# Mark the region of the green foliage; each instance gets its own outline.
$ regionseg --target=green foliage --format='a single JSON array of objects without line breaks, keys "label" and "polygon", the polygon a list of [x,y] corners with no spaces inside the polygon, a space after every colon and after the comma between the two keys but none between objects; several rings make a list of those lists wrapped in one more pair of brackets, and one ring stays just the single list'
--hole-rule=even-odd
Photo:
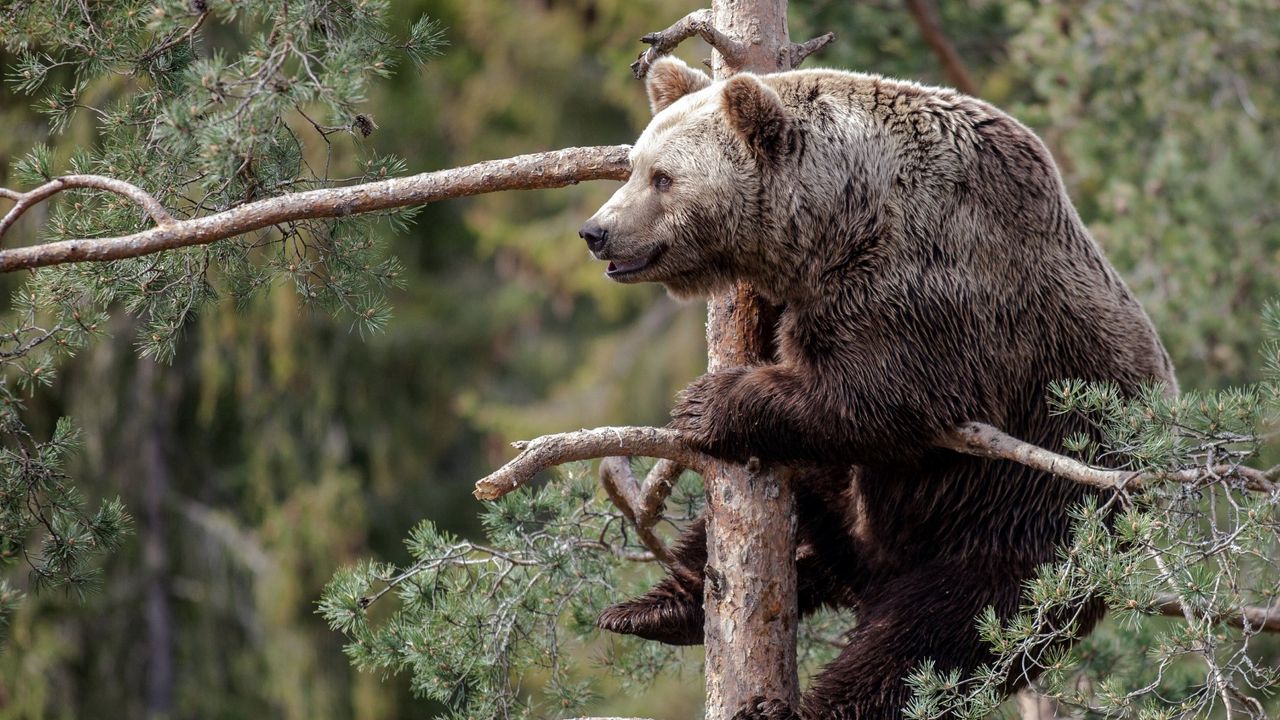
[{"label": "green foliage", "polygon": [[[12,90],[35,97],[54,134],[69,130],[80,114],[91,113],[100,139],[63,157],[42,143],[14,162],[12,178],[20,186],[33,186],[64,172],[99,173],[132,182],[149,191],[177,218],[197,217],[282,193],[384,177],[404,171],[403,161],[370,153],[351,177],[331,176],[331,157],[338,147],[356,150],[375,125],[361,109],[370,79],[386,77],[402,55],[418,63],[439,53],[443,40],[439,25],[423,17],[400,40],[388,30],[389,1],[333,2],[189,3],[170,0],[160,3],[16,2],[0,12],[5,28],[0,43],[17,57],[5,74]],[[18,413],[24,398],[50,383],[58,365],[108,325],[108,313],[119,308],[135,319],[139,353],[170,362],[182,330],[224,290],[242,302],[278,279],[290,279],[304,303],[347,317],[360,333],[384,328],[390,313],[385,293],[400,282],[401,268],[372,238],[373,218],[293,223],[229,242],[107,264],[56,267],[35,273],[17,293],[0,340],[0,428],[4,455],[0,540],[7,562],[25,558],[38,585],[87,588],[95,576],[90,560],[118,545],[129,520],[118,501],[105,502],[93,515],[59,468],[75,433],[61,420],[51,441],[37,441]],[[53,240],[127,234],[142,229],[148,220],[130,201],[100,192],[75,192],[54,206],[40,239]],[[221,38],[207,55],[195,52],[201,30]],[[401,229],[410,212],[384,216]]]},{"label": "green foliage", "polygon": [[[83,498],[61,470],[67,455],[77,447],[76,432],[69,421],[60,421],[51,439],[44,442],[36,441],[17,420],[17,399],[6,395],[0,408],[0,427],[4,428],[10,442],[0,449],[0,562],[7,566],[19,564],[30,571],[36,589],[61,588],[81,595],[97,585],[98,575],[93,562],[102,554],[116,549],[130,530],[131,520],[118,499],[103,502],[94,513],[85,512]],[[0,628],[7,624],[7,615],[22,596],[6,582],[0,586]]]},{"label": "green foliage", "polygon": [[[700,371],[702,319],[697,309],[660,299],[654,288],[606,286],[572,232],[611,189],[598,185],[551,193],[503,194],[426,208],[411,229],[408,214],[288,225],[238,240],[136,260],[46,270],[23,277],[0,329],[3,556],[14,568],[0,583],[0,623],[13,621],[13,651],[0,655],[7,715],[41,717],[108,707],[141,716],[145,666],[158,656],[151,636],[139,637],[144,586],[158,572],[174,610],[175,716],[394,717],[410,706],[376,676],[350,673],[311,606],[334,565],[364,556],[399,560],[398,535],[429,507],[439,527],[469,533],[468,482],[499,459],[498,441],[600,422],[661,422],[673,390]],[[183,218],[274,195],[404,173],[399,151],[421,170],[556,146],[628,142],[647,117],[643,94],[624,68],[639,49],[635,39],[693,8],[676,0],[570,0],[518,5],[498,0],[77,2],[73,0],[0,2],[2,156],[15,158],[4,185],[25,188],[67,171],[103,172],[142,185]],[[1275,404],[1275,384],[1212,392],[1280,367],[1275,340],[1259,363],[1257,306],[1277,292],[1276,56],[1280,17],[1265,3],[967,0],[935,4],[942,25],[989,99],[1031,124],[1051,145],[1083,217],[1155,318],[1190,396],[1174,404],[1157,395],[1122,404],[1105,388],[1061,384],[1058,409],[1093,416],[1097,432],[1074,439],[1070,448],[1088,461],[1157,471],[1280,457],[1251,454]],[[1200,619],[1243,603],[1266,604],[1275,568],[1239,548],[1272,548],[1270,505],[1222,479],[1188,488],[1165,484],[1128,506],[1085,509],[1077,547],[1029,590],[1046,609],[1096,589],[1115,606],[1114,621],[1064,658],[1045,648],[1046,682],[1057,697],[1137,717],[1187,716],[1204,706],[1207,662],[1196,644],[1213,632],[1218,665],[1238,687],[1275,684],[1263,671],[1280,652],[1266,637],[1203,622],[1193,631],[1145,615],[1159,595],[1179,595]],[[366,561],[325,591],[327,614],[356,601],[365,635],[351,634],[353,653],[467,715],[485,709],[474,688],[491,688],[512,712],[559,714],[609,690],[606,679],[584,690],[587,665],[603,663],[626,677],[659,678],[673,657],[650,644],[579,638],[587,612],[643,586],[651,574],[598,547],[570,561],[529,538],[594,539],[589,533],[538,524],[611,508],[571,484],[507,502],[543,515],[491,517],[490,540],[468,552],[475,562],[420,572],[508,601],[523,634],[505,648],[513,675],[502,679],[475,662],[463,674],[392,644],[385,631],[446,633],[462,644],[439,656],[463,664],[486,652],[482,597],[436,594],[383,611],[415,582],[407,579],[367,609],[357,602],[462,538],[414,533],[405,562]],[[793,36],[836,30],[838,43],[808,62],[946,83],[900,0],[792,2]],[[8,234],[5,242],[130,233],[149,223],[133,205],[99,192],[72,192]],[[108,569],[107,593],[59,606],[60,592],[15,600],[37,582],[75,591],[91,586],[105,549],[124,537],[117,493],[137,510],[139,536]],[[990,681],[924,675],[919,717],[947,704],[975,713],[991,707]],[[506,585],[536,569],[502,562],[479,548],[547,562],[559,578],[590,588],[557,619],[531,599],[559,602],[561,587]],[[852,619],[840,614],[802,625],[807,669],[831,656]],[[1009,627],[983,626],[1006,649],[1070,627],[1037,627],[1035,613]],[[687,717],[689,704],[660,707],[666,693],[649,693],[629,714]],[[423,62],[443,47],[438,23],[448,24],[451,49],[425,72],[390,73],[398,61]],[[67,443],[59,415],[74,415],[86,442],[77,454]],[[149,439],[170,446],[169,467],[138,456]],[[157,382],[129,348],[174,366]],[[1153,546],[1170,574],[1125,543]],[[38,523],[25,496],[61,520]],[[578,577],[590,569],[614,585],[607,591]],[[679,52],[695,64],[708,50],[693,42]],[[455,611],[475,627],[439,627]],[[153,542],[171,553],[153,569]],[[554,676],[549,695],[527,691]],[[168,488],[139,487],[170,475]]]},{"label": "green foliage", "polygon": [[1184,385],[1215,388],[1259,378],[1257,308],[1280,292],[1280,224],[1275,222],[1274,199],[1280,191],[1280,152],[1274,119],[1280,103],[1280,16],[1270,0],[1246,0],[1225,4],[1211,0],[1112,2],[1104,0],[1073,0],[1055,3],[1009,2],[1008,20],[1018,31],[1008,43],[1008,62],[1019,70],[1025,89],[1013,97],[1015,115],[1042,131],[1059,162],[1083,218],[1110,258],[1123,271],[1161,331]]},{"label": "green foliage", "polygon": [[[1261,619],[1244,608],[1273,608],[1280,597],[1280,485],[1250,490],[1236,468],[1257,461],[1280,421],[1280,374],[1273,370],[1259,384],[1212,393],[1187,393],[1172,398],[1158,388],[1127,401],[1110,385],[1063,381],[1051,389],[1054,412],[1084,414],[1097,433],[1073,441],[1071,449],[1093,462],[1161,477],[1139,493],[1109,493],[1077,510],[1073,540],[1057,563],[1043,566],[1026,590],[1024,612],[1002,624],[991,610],[978,620],[980,631],[999,659],[970,678],[924,666],[911,678],[916,695],[908,716],[922,720],[954,712],[960,717],[984,717],[999,707],[1002,682],[1028,669],[1042,670],[1041,689],[1064,706],[1081,710],[1089,717],[1208,717],[1216,712],[1264,718],[1274,711],[1274,692],[1280,685],[1280,665]],[[1068,651],[1078,632],[1077,617],[1091,599],[1104,600],[1128,643],[1116,649],[1116,636],[1105,632]],[[1181,621],[1154,620],[1149,615],[1180,607]],[[1273,334],[1267,352],[1274,353],[1280,325],[1272,310],[1268,314]],[[1267,473],[1272,482],[1280,478],[1279,466]]]},{"label": "green foliage", "polygon": [[[620,584],[618,559],[652,559],[628,532],[623,515],[611,505],[588,467],[565,468],[564,477],[537,490],[522,489],[491,505],[482,518],[489,543],[479,544],[442,532],[429,520],[417,525],[406,542],[412,563],[405,567],[370,561],[339,572],[324,590],[318,609],[332,627],[347,636],[347,655],[361,669],[411,672],[414,691],[448,707],[451,717],[536,717],[577,712],[596,696],[594,684],[576,675],[574,656],[592,650],[596,612],[614,598]],[[676,656],[674,648],[629,640],[612,640],[597,659],[630,683],[646,688],[656,678],[656,669],[670,664]],[[695,509],[698,489],[686,481],[677,494],[686,510]],[[370,617],[388,595],[395,598],[399,606],[378,618]],[[625,653],[612,646],[626,644]]]},{"label": "green foliage", "polygon": [[[48,111],[54,133],[67,128],[78,112],[93,111],[103,135],[99,146],[77,150],[67,163],[71,171],[100,173],[132,182],[151,192],[176,218],[196,217],[282,193],[374,179],[404,172],[403,161],[370,154],[352,177],[334,177],[330,171],[336,141],[361,153],[360,141],[377,127],[361,109],[370,79],[386,77],[402,54],[418,63],[438,53],[444,41],[438,24],[424,17],[410,25],[408,37],[399,42],[387,29],[390,2],[363,2],[264,3],[114,3],[90,13],[75,2],[21,3],[8,11],[15,30],[2,39],[18,59],[8,78],[17,92],[45,95],[36,105]],[[168,360],[182,325],[213,297],[211,282],[217,281],[241,298],[279,277],[292,280],[303,299],[327,311],[346,314],[363,329],[375,330],[386,322],[385,291],[399,282],[400,268],[370,237],[371,218],[291,222],[251,238],[89,268],[55,268],[37,274],[31,294],[55,300],[49,306],[59,320],[119,305],[145,322],[138,340],[144,353]],[[44,240],[125,234],[142,229],[146,220],[132,203],[114,196],[87,192],[57,206]],[[55,174],[50,149],[40,145],[14,166],[14,178],[31,185]],[[202,55],[195,52],[196,33],[207,24],[234,35],[236,42]],[[127,88],[89,106],[78,98],[119,81]],[[394,212],[386,217],[401,227],[411,213]],[[323,146],[319,163],[309,146]],[[50,72],[60,68],[63,82],[56,82]]]}]

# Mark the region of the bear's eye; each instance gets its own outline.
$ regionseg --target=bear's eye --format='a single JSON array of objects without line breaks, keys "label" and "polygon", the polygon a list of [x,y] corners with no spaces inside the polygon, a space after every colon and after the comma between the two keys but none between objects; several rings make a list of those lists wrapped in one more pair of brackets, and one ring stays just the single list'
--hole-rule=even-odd
[{"label": "bear's eye", "polygon": [[673,181],[671,177],[665,173],[659,171],[654,173],[652,177],[652,183],[654,188],[660,192],[665,192],[671,188]]}]

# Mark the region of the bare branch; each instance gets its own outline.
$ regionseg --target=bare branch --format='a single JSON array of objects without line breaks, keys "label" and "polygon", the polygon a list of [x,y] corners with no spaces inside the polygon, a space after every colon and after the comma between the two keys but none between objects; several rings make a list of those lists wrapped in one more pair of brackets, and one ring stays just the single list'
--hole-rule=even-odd
[{"label": "bare branch", "polygon": [[670,53],[683,41],[695,35],[699,36],[721,54],[727,64],[733,66],[739,64],[745,51],[741,43],[718,29],[714,25],[712,11],[704,8],[690,13],[666,29],[642,36],[641,41],[652,46],[640,54],[630,66],[634,75],[638,79],[644,78],[653,62]]},{"label": "bare branch", "polygon": [[16,202],[10,210],[0,221],[0,237],[17,221],[19,217],[33,206],[62,191],[76,189],[94,189],[105,190],[130,199],[142,207],[159,226],[166,226],[174,224],[174,220],[160,203],[151,195],[139,187],[123,181],[102,176],[77,174],[64,176],[54,179],[34,189],[24,193],[0,187],[0,196]]},{"label": "bare branch", "polygon": [[795,70],[809,56],[823,49],[835,39],[835,33],[828,32],[822,35],[815,37],[803,43],[791,43],[788,47],[789,67]]},{"label": "bare branch", "polygon": [[[341,217],[505,190],[561,187],[582,181],[603,179],[624,180],[629,174],[628,145],[563,149],[483,162],[468,166],[351,186],[289,194],[245,204],[220,213],[176,222],[148,195],[122,182],[101,178],[112,185],[83,185],[125,193],[147,208],[161,226],[123,237],[68,240],[0,251],[0,273],[74,262],[115,260],[208,243],[282,223],[312,218]],[[21,197],[10,216],[25,202],[28,206],[66,187],[67,180],[94,176],[68,176],[25,194],[3,191],[7,198]],[[65,183],[50,191],[45,189],[58,182]],[[28,199],[44,189],[44,196]],[[143,203],[143,195],[152,205]]]},{"label": "bare branch", "polygon": [[472,495],[481,500],[494,500],[526,484],[539,472],[569,462],[621,455],[664,458],[699,471],[715,462],[712,458],[694,450],[682,441],[677,431],[662,428],[642,427],[604,427],[539,437],[531,441],[514,443],[521,452],[499,470],[477,482]]},{"label": "bare branch", "polygon": [[[1271,607],[1244,607],[1239,610],[1210,617],[1209,619],[1216,623],[1221,623],[1237,627],[1270,632],[1280,632],[1280,605]],[[1160,594],[1157,599],[1157,610],[1162,615],[1181,618],[1187,617],[1187,612],[1176,596],[1169,594]],[[1192,618],[1198,617],[1195,613],[1191,613]]]},{"label": "bare branch", "polygon": [[1128,489],[1133,490],[1139,489],[1142,481],[1138,473],[1095,468],[1076,460],[1044,449],[1017,439],[991,426],[980,423],[968,423],[957,427],[948,435],[935,443],[939,446],[966,454],[989,458],[1009,460],[1061,477],[1098,488],[1112,490]]},{"label": "bare branch", "polygon": [[991,426],[980,423],[967,423],[957,427],[947,436],[935,442],[939,446],[974,456],[1008,460],[1077,482],[1102,489],[1135,491],[1154,481],[1166,479],[1181,483],[1200,483],[1206,475],[1212,477],[1233,477],[1239,479],[1243,487],[1251,491],[1275,493],[1278,488],[1263,471],[1241,465],[1218,465],[1202,469],[1185,469],[1169,473],[1157,474],[1097,468],[1017,439]]},{"label": "bare branch", "polygon": [[977,95],[978,89],[960,56],[942,30],[926,0],[906,0],[906,4],[924,39],[938,58],[948,78],[955,88],[966,94]]},{"label": "bare branch", "polygon": [[672,559],[670,552],[665,543],[652,530],[658,519],[657,513],[646,514],[643,512],[644,502],[640,485],[632,472],[629,457],[607,457],[601,461],[599,471],[601,483],[614,504],[634,526],[639,539],[662,564],[670,564]]},{"label": "bare branch", "polygon": [[138,58],[138,63],[145,63],[157,57],[163,53],[183,42],[191,38],[199,29],[207,19],[209,13],[207,9],[200,12],[195,22],[184,31],[166,40],[159,45]]},{"label": "bare branch", "polygon": [[[623,426],[580,430],[512,443],[522,452],[497,471],[477,482],[473,494],[480,500],[494,500],[526,484],[540,471],[570,462],[619,456],[652,457],[668,461],[658,463],[640,487],[623,484],[614,487],[624,498],[619,507],[635,518],[656,518],[674,480],[685,467],[701,473],[720,462],[689,447],[673,429]],[[971,455],[1015,462],[1056,476],[1101,489],[1138,491],[1151,482],[1166,479],[1184,483],[1201,482],[1206,475],[1238,478],[1245,489],[1272,494],[1280,490],[1262,471],[1242,465],[1221,465],[1203,469],[1186,469],[1164,474],[1156,474],[1098,468],[1020,440],[984,423],[965,423],[934,443],[940,447]],[[624,476],[617,467],[611,470],[617,478],[634,480],[628,467]]]},{"label": "bare branch", "polygon": [[640,489],[640,511],[639,516],[650,522],[656,523],[660,519],[663,506],[673,487],[675,482],[686,468],[679,464],[670,460],[661,459],[651,469]]}]

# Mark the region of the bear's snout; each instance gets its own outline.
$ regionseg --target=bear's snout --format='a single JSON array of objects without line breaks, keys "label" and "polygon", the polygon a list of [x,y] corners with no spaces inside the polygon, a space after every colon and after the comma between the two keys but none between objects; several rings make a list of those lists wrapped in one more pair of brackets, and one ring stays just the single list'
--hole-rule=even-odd
[{"label": "bear's snout", "polygon": [[590,251],[598,254],[603,248],[607,240],[608,234],[608,230],[602,226],[599,222],[592,218],[587,221],[582,227],[579,232],[579,236],[585,240]]}]

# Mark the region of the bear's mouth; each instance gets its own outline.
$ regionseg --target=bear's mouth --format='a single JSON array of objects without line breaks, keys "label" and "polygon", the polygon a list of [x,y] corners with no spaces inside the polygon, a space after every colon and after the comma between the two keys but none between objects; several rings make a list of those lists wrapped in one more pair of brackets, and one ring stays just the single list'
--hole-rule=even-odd
[{"label": "bear's mouth", "polygon": [[633,276],[652,266],[661,254],[664,247],[659,246],[646,255],[637,258],[626,260],[611,260],[606,269],[606,274],[610,279],[618,280]]}]

